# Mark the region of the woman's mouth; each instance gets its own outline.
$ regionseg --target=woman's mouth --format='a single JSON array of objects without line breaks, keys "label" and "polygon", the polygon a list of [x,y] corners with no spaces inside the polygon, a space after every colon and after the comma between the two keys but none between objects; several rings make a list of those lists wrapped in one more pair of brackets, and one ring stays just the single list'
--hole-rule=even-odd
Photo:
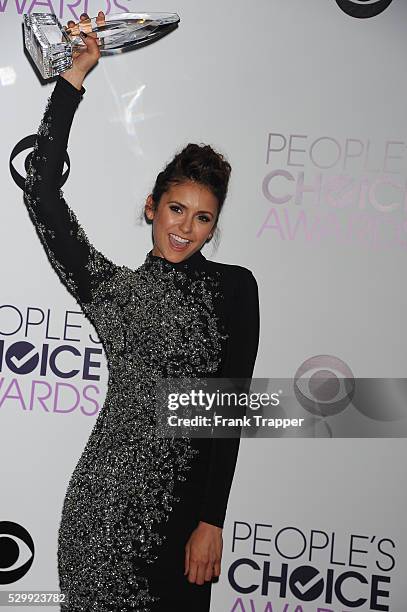
[{"label": "woman's mouth", "polygon": [[182,251],[186,250],[186,249],[191,242],[190,240],[182,238],[181,236],[171,233],[169,235],[169,240],[171,247],[178,251]]}]

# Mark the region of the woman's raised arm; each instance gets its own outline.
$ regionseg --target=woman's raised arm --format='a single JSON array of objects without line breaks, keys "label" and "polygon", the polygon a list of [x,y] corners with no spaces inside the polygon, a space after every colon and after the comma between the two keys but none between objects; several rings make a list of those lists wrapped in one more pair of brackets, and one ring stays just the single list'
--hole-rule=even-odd
[{"label": "woman's raised arm", "polygon": [[[50,261],[61,279],[79,303],[90,302],[101,281],[108,280],[119,268],[91,245],[75,214],[66,203],[60,186],[69,135],[75,111],[85,91],[81,83],[86,73],[75,68],[58,76],[55,87],[48,101],[45,112],[39,127],[29,165],[25,184],[24,201]],[[94,38],[89,44],[87,40],[88,51],[81,54],[82,65],[89,52],[88,65],[95,64],[100,53]]]}]

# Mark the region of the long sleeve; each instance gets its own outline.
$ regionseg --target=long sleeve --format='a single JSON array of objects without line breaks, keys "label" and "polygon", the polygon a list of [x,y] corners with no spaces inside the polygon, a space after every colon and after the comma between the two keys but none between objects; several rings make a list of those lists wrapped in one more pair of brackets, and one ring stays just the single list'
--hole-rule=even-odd
[{"label": "long sleeve", "polygon": [[[232,306],[226,357],[220,378],[240,379],[237,383],[240,392],[248,392],[250,385],[257,354],[259,338],[259,304],[257,283],[252,273],[244,268],[245,273],[237,284]],[[210,460],[204,497],[199,516],[200,520],[223,528],[229,496],[236,465],[240,442],[240,438],[213,438],[211,442]]]},{"label": "long sleeve", "polygon": [[60,75],[48,102],[38,130],[25,181],[24,201],[50,262],[64,284],[80,304],[90,302],[100,283],[113,275],[118,267],[91,245],[75,214],[67,205],[60,187],[70,130],[76,109],[85,91],[83,86],[80,91]]}]

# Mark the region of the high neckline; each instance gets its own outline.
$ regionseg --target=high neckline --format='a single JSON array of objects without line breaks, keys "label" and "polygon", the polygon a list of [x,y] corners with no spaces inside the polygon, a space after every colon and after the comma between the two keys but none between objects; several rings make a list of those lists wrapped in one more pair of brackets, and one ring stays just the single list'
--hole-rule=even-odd
[{"label": "high neckline", "polygon": [[190,269],[196,269],[201,267],[206,261],[205,257],[200,250],[195,251],[191,256],[179,262],[172,262],[160,256],[152,254],[152,248],[147,254],[145,260],[145,264],[150,265],[161,265],[167,269],[183,270]]}]

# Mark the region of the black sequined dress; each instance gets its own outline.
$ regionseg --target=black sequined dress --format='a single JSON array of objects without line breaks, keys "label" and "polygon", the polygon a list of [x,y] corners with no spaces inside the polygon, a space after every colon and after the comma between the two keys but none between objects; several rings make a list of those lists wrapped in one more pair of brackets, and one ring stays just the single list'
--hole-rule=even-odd
[{"label": "black sequined dress", "polygon": [[61,591],[68,595],[69,603],[60,607],[71,612],[113,612],[128,611],[151,612],[179,610],[209,611],[212,582],[190,583],[184,573],[185,544],[200,520],[222,528],[239,447],[239,439],[170,439],[157,436],[151,416],[154,410],[154,384],[161,377],[211,377],[251,378],[258,348],[259,320],[257,284],[251,272],[243,267],[211,262],[199,251],[180,263],[174,263],[148,252],[143,264],[135,270],[114,264],[90,243],[75,214],[65,201],[60,185],[72,119],[85,89],[78,90],[59,75],[41,122],[27,172],[24,201],[52,266],[95,328],[104,348],[109,370],[107,395],[83,452],[70,479],[63,507],[58,540],[58,566]]}]

